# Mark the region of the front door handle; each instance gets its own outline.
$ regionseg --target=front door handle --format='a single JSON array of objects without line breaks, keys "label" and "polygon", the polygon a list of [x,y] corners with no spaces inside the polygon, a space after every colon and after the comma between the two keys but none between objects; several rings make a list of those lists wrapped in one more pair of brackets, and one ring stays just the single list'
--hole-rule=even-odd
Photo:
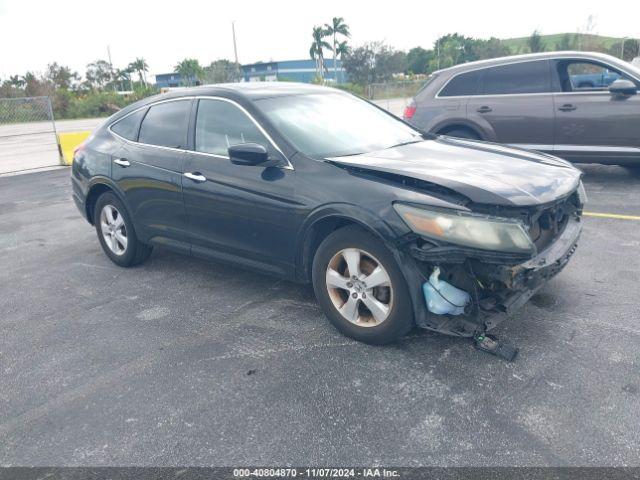
[{"label": "front door handle", "polygon": [[560,112],[561,111],[572,111],[577,109],[577,107],[575,105],[571,104],[565,104],[559,107]]},{"label": "front door handle", "polygon": [[121,158],[113,160],[114,163],[124,168],[128,167],[130,166],[130,162],[126,159],[124,158]]},{"label": "front door handle", "polygon": [[207,181],[206,177],[198,172],[188,172],[183,174],[185,177],[197,183],[202,183]]},{"label": "front door handle", "polygon": [[475,110],[479,113],[487,113],[492,111],[492,108],[488,106],[482,106]]}]

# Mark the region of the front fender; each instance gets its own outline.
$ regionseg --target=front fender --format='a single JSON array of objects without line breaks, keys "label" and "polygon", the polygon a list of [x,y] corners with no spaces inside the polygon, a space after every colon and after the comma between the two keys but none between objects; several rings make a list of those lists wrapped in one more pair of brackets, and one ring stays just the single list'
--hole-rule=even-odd
[{"label": "front fender", "polygon": [[342,221],[359,225],[376,236],[391,250],[396,254],[395,242],[397,238],[410,232],[409,228],[404,224],[393,210],[392,205],[388,207],[389,211],[382,212],[382,216],[362,207],[347,203],[334,203],[323,205],[315,209],[306,217],[297,234],[296,253],[296,275],[300,281],[306,281],[310,278],[311,256],[314,237],[318,230],[318,226],[326,222],[332,223],[332,219],[338,222]]}]

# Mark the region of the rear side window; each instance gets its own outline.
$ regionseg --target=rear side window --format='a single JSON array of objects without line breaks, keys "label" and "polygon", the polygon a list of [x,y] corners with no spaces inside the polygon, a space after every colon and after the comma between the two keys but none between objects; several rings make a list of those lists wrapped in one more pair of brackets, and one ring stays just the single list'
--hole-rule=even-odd
[{"label": "rear side window", "polygon": [[199,102],[197,114],[195,134],[195,151],[224,156],[228,156],[228,148],[233,145],[245,143],[258,143],[269,149],[270,143],[246,114],[234,105],[226,101],[201,99]]},{"label": "rear side window", "polygon": [[188,121],[191,102],[190,100],[182,100],[166,102],[151,106],[143,120],[140,129],[139,138],[138,142],[147,144],[161,146],[177,148],[184,148],[186,144]]},{"label": "rear side window", "polygon": [[145,109],[141,109],[121,119],[111,126],[111,130],[118,135],[128,140],[134,141],[137,140],[138,128],[145,111]]},{"label": "rear side window", "polygon": [[482,87],[481,92],[486,95],[514,94],[537,93],[543,93],[551,91],[548,61],[544,61],[526,62],[490,68],[486,69],[485,73],[482,80]]},{"label": "rear side window", "polygon": [[477,94],[479,80],[483,70],[477,70],[475,71],[459,74],[452,78],[438,95],[442,97],[447,96],[468,96]]}]

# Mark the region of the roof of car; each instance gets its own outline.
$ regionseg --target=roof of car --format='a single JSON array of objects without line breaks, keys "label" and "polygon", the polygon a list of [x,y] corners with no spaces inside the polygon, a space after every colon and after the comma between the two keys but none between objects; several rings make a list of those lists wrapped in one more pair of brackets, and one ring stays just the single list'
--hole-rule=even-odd
[{"label": "roof of car", "polygon": [[555,58],[577,58],[594,59],[617,63],[618,59],[609,55],[595,52],[571,51],[555,51],[553,52],[545,52],[516,55],[476,61],[464,63],[434,72],[434,74],[447,73],[452,73],[461,71],[470,70],[480,67],[495,66],[530,60],[541,60]]},{"label": "roof of car", "polygon": [[224,83],[176,89],[164,95],[177,96],[193,95],[196,96],[220,94],[221,91],[232,92],[253,99],[265,98],[277,96],[336,92],[334,88],[317,85],[293,82],[241,82],[239,83]]}]

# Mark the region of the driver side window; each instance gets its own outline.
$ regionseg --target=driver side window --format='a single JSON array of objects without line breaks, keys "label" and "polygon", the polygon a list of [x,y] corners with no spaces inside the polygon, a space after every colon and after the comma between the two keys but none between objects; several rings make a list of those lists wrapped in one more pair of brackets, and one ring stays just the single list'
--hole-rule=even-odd
[{"label": "driver side window", "polygon": [[249,117],[234,104],[222,100],[208,99],[200,99],[197,112],[195,134],[195,151],[228,157],[228,148],[233,145],[245,143],[258,143],[270,150],[270,143]]}]

